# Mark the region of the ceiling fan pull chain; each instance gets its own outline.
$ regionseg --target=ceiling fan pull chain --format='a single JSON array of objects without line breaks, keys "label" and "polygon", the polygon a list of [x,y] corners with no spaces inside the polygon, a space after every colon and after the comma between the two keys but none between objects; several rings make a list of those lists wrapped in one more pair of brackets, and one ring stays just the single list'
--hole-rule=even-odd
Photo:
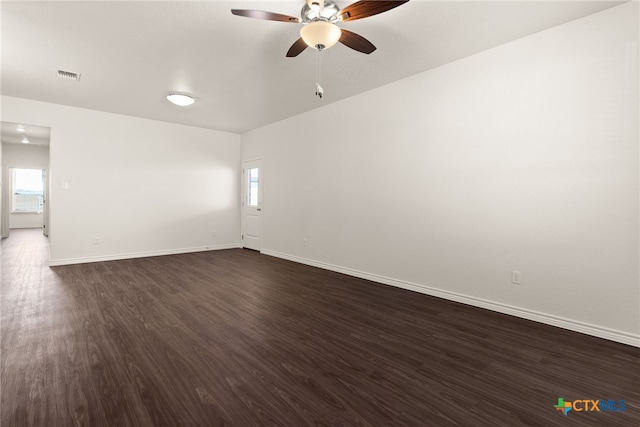
[{"label": "ceiling fan pull chain", "polygon": [[321,100],[323,97],[323,90],[320,84],[321,62],[321,49],[318,49],[316,55],[316,90],[315,95],[319,97]]},{"label": "ceiling fan pull chain", "polygon": [[317,50],[316,59],[316,81],[319,85],[320,84],[321,74],[321,51],[319,50]]}]

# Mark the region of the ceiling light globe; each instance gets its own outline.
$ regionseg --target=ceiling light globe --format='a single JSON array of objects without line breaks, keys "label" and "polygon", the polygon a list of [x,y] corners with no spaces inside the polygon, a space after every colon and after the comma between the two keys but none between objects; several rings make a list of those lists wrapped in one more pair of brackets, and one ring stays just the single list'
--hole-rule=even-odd
[{"label": "ceiling light globe", "polygon": [[315,21],[303,26],[300,32],[301,37],[308,46],[320,50],[330,48],[338,42],[341,36],[341,32],[340,28],[330,22],[320,21]]},{"label": "ceiling light globe", "polygon": [[179,106],[188,106],[194,103],[195,101],[193,97],[183,94],[172,93],[167,96],[168,100],[172,103]]}]

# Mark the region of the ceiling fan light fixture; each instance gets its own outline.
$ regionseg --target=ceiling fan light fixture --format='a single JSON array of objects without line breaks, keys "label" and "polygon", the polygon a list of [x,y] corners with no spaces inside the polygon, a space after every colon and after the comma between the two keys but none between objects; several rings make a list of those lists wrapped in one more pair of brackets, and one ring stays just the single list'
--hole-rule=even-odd
[{"label": "ceiling fan light fixture", "polygon": [[166,98],[172,103],[179,106],[188,106],[194,103],[195,99],[189,95],[177,93],[170,93]]},{"label": "ceiling fan light fixture", "polygon": [[337,43],[341,36],[341,29],[332,23],[324,21],[315,21],[303,26],[300,31],[301,37],[308,46],[319,50],[328,49]]}]

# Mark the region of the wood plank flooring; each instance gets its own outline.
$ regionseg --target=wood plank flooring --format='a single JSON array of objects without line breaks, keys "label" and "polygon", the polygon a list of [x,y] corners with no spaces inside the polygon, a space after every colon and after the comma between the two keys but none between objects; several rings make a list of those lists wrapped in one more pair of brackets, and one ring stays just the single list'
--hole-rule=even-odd
[{"label": "wood plank flooring", "polygon": [[[48,268],[46,240],[38,231],[16,230],[2,243],[1,338],[1,426],[239,426],[575,426],[640,426],[640,349],[508,316],[285,261],[241,249]],[[567,400],[590,399],[626,400],[626,412],[569,412],[567,416],[553,409],[559,396]]]}]

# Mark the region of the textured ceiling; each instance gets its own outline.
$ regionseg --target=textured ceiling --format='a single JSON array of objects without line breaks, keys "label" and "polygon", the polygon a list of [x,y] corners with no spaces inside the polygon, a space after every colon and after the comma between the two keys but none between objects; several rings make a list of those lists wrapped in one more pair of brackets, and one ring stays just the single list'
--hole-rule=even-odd
[{"label": "textured ceiling", "polygon": [[[415,0],[383,14],[340,25],[367,38],[379,48],[369,56],[338,45],[322,53],[322,83],[325,93],[323,101],[314,96],[316,52],[308,48],[297,58],[285,58],[286,51],[299,36],[299,24],[256,20],[231,15],[230,8],[258,9],[298,16],[304,1],[237,1],[230,1],[48,2],[1,2],[2,52],[2,93],[6,95],[208,128],[240,133],[308,111],[531,34],[602,10],[620,3],[611,1],[567,1],[513,2],[503,1],[439,2]],[[190,107],[180,108],[167,103],[164,96],[171,91],[192,93],[199,101]],[[58,68],[82,74],[79,82],[60,79],[56,72]],[[341,8],[351,2],[337,1]]]}]

